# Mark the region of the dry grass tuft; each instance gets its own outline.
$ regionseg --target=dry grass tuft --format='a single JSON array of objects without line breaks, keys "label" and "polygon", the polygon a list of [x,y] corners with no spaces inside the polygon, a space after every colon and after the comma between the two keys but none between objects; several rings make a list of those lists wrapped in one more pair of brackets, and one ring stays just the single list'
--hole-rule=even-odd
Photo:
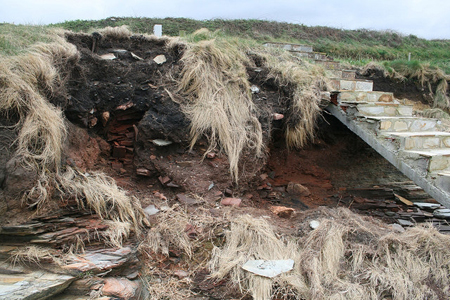
[{"label": "dry grass tuft", "polygon": [[[273,296],[280,297],[284,295],[298,299],[442,299],[450,297],[450,280],[448,276],[450,269],[450,237],[441,234],[431,226],[414,227],[401,234],[395,232],[384,224],[369,218],[357,215],[346,209],[335,209],[321,208],[316,212],[319,216],[320,226],[315,230],[307,229],[303,236],[293,237],[288,241],[279,238],[263,219],[254,219],[248,216],[239,217],[232,222],[230,231],[226,232],[226,245],[221,249],[216,248],[210,264],[214,278],[221,279],[229,276],[233,282],[249,292],[256,299],[269,299]],[[288,259],[295,259],[294,269],[271,280],[254,275],[241,269],[242,264],[249,259]]]},{"label": "dry grass tuft", "polygon": [[182,279],[175,278],[171,276],[167,276],[167,272],[159,272],[156,268],[149,272],[144,272],[147,274],[141,278],[144,288],[141,294],[139,299],[150,300],[167,300],[165,299],[182,300],[188,299],[196,295],[189,289],[190,281],[188,278]]},{"label": "dry grass tuft", "polygon": [[158,220],[157,224],[148,232],[147,237],[141,247],[143,251],[149,250],[155,253],[161,253],[167,257],[169,254],[169,249],[177,249],[182,250],[190,259],[193,255],[194,251],[199,245],[199,241],[209,240],[214,234],[214,229],[222,223],[221,218],[214,218],[207,213],[206,209],[198,208],[196,214],[189,214],[178,205],[174,205],[172,208],[159,212],[157,216]]},{"label": "dry grass tuft", "polygon": [[130,38],[133,34],[126,25],[123,25],[119,27],[109,27],[109,26],[99,30],[99,33],[103,35],[103,37],[107,38],[120,39],[126,39]]},{"label": "dry grass tuft", "polygon": [[[54,106],[48,100],[56,95],[65,96],[65,84],[69,77],[71,69],[79,60],[79,54],[75,46],[67,42],[59,36],[55,36],[53,44],[36,44],[27,52],[15,57],[1,57],[0,68],[0,112],[8,117],[16,117],[20,120],[16,125],[18,133],[15,156],[24,166],[36,172],[38,179],[35,186],[24,194],[24,199],[32,206],[42,207],[53,195],[55,188],[59,190],[63,196],[75,198],[81,207],[91,209],[101,217],[124,223],[117,232],[109,232],[110,242],[115,245],[119,245],[124,237],[129,234],[129,227],[133,227],[136,231],[142,224],[143,212],[137,200],[126,195],[124,191],[120,190],[112,179],[103,174],[95,173],[89,176],[69,168],[64,172],[60,169],[66,131],[65,120],[61,109]],[[116,33],[124,34],[124,29],[118,29]],[[108,31],[111,36],[114,31]]]},{"label": "dry grass tuft", "polygon": [[182,58],[183,68],[179,85],[180,92],[187,98],[187,102],[182,103],[183,110],[191,122],[191,148],[203,134],[209,138],[209,150],[219,148],[227,154],[230,165],[230,173],[236,182],[238,178],[238,165],[240,156],[244,150],[250,150],[259,158],[262,154],[263,147],[261,126],[256,115],[256,109],[252,101],[250,89],[245,66],[249,61],[245,53],[227,41],[206,40],[195,44],[188,44]]},{"label": "dry grass tuft", "polygon": [[288,114],[285,123],[285,136],[288,148],[302,148],[308,140],[313,140],[314,138],[316,123],[317,119],[321,112],[322,92],[329,90],[328,81],[323,68],[319,66],[311,64],[293,55],[286,51],[272,48],[265,48],[256,53],[263,58],[265,66],[269,69],[268,79],[272,79],[287,90],[291,96],[291,100],[288,104]]},{"label": "dry grass tuft", "polygon": [[9,258],[13,265],[18,264],[28,264],[39,265],[43,262],[50,263],[55,263],[62,266],[63,260],[60,255],[56,254],[56,250],[48,248],[36,246],[27,246],[23,247],[14,250]]},{"label": "dry grass tuft", "polygon": [[[137,199],[129,196],[121,189],[116,184],[114,179],[102,173],[96,172],[89,174],[85,174],[68,167],[66,172],[58,174],[56,179],[58,183],[57,187],[61,193],[61,197],[73,197],[77,201],[78,205],[84,209],[91,209],[100,217],[118,222],[122,222],[132,224],[137,231],[143,222],[144,214]],[[120,234],[112,240],[120,239],[118,236],[127,235],[129,230],[121,224]]]}]

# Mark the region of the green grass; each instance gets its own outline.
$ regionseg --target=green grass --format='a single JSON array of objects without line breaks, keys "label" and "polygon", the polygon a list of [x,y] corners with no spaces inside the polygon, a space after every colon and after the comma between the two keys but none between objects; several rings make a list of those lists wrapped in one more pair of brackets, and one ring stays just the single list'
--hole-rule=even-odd
[{"label": "green grass", "polygon": [[32,45],[38,42],[43,42],[47,43],[53,41],[54,30],[48,26],[30,25],[14,25],[6,23],[0,23],[0,55],[5,55],[7,56],[16,55],[22,52]]},{"label": "green grass", "polygon": [[310,26],[280,22],[257,20],[231,20],[215,19],[202,21],[183,18],[130,18],[113,17],[101,20],[77,20],[43,26],[12,25],[0,22],[0,54],[7,55],[13,55],[19,53],[35,42],[52,40],[49,36],[52,28],[61,28],[78,32],[90,32],[109,26],[115,26],[128,25],[133,32],[140,33],[152,33],[154,24],[163,24],[163,34],[171,36],[182,36],[188,39],[202,39],[202,35],[192,35],[197,29],[206,28],[217,35],[232,37],[239,41],[250,45],[269,41],[276,42],[303,43],[312,45],[315,51],[326,53],[338,60],[353,65],[362,66],[371,61],[388,62],[406,60],[410,52],[412,60],[427,63],[431,66],[442,69],[446,74],[450,74],[450,40],[428,40],[419,38],[414,35],[404,35],[391,31],[378,31],[362,29],[354,30],[346,30],[320,26]]},{"label": "green grass", "polygon": [[[363,29],[353,30],[345,30],[321,26],[307,26],[299,24],[258,20],[227,20],[217,19],[201,21],[183,18],[109,18],[104,20],[94,21],[69,21],[51,26],[60,27],[76,31],[91,31],[95,28],[101,28],[107,26],[113,26],[128,25],[133,32],[151,33],[154,24],[163,24],[163,34],[174,36],[190,34],[201,28],[206,28],[211,31],[220,30],[225,34],[255,40],[259,42],[267,41],[299,43],[305,43],[313,45],[316,51],[327,53],[337,58],[349,60],[385,60],[406,59],[410,52],[413,59],[419,60],[436,61],[436,64],[441,64],[448,67],[450,58],[450,40],[426,40],[413,35],[404,35],[391,31],[376,31]],[[442,64],[441,60],[447,62]]]}]

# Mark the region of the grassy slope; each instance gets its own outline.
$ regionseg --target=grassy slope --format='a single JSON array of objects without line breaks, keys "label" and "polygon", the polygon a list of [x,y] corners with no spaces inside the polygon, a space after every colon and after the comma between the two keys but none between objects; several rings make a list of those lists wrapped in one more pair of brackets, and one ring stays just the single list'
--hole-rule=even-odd
[{"label": "grassy slope", "polygon": [[51,25],[75,31],[86,31],[107,26],[129,25],[132,31],[144,33],[151,33],[154,24],[162,24],[164,34],[173,36],[189,34],[200,28],[207,28],[212,31],[221,29],[225,34],[253,39],[260,42],[265,41],[277,41],[312,44],[316,51],[328,53],[336,58],[345,60],[355,64],[364,64],[371,60],[386,60],[407,59],[410,52],[413,59],[428,62],[432,65],[438,66],[450,75],[450,40],[426,40],[413,35],[406,36],[395,32],[387,31],[375,31],[363,29],[355,30],[345,30],[319,26],[313,26],[257,20],[223,20],[219,19],[200,21],[183,18],[167,18],[163,19],[151,18],[109,18],[104,20],[94,21],[85,21],[77,20]]}]

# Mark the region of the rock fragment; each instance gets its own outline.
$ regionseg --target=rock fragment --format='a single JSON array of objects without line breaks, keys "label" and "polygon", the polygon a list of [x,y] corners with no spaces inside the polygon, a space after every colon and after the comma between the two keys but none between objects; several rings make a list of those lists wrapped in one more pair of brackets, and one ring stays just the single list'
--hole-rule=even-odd
[{"label": "rock fragment", "polygon": [[236,207],[240,206],[240,205],[242,201],[240,198],[225,198],[221,200],[221,205],[226,206],[236,206]]},{"label": "rock fragment", "polygon": [[271,206],[270,209],[272,212],[281,218],[285,218],[287,219],[291,218],[293,213],[295,213],[295,211],[293,208],[289,208],[284,206]]}]

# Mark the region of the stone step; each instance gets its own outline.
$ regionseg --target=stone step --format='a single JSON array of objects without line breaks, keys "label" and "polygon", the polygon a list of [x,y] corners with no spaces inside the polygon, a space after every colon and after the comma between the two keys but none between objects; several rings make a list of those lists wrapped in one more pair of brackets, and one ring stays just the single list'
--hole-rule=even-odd
[{"label": "stone step", "polygon": [[311,45],[299,44],[280,43],[274,42],[269,42],[262,44],[266,47],[271,47],[280,48],[288,51],[301,52],[313,52],[313,48]]},{"label": "stone step", "polygon": [[306,58],[314,60],[327,60],[331,61],[332,59],[329,58],[326,54],[327,53],[313,52],[295,51],[289,51],[291,52],[295,55],[297,56]]},{"label": "stone step", "polygon": [[386,92],[372,91],[351,91],[343,90],[337,92],[337,102],[340,103],[344,102],[348,103],[369,102],[381,102],[390,103],[394,102],[394,98],[393,93]]},{"label": "stone step", "polygon": [[384,132],[383,135],[386,138],[391,140],[399,145],[399,149],[404,150],[436,149],[441,148],[445,148],[450,147],[450,133],[446,132],[436,131],[430,131],[428,132]]},{"label": "stone step", "polygon": [[315,60],[315,64],[317,64],[323,66],[325,69],[330,70],[341,70],[341,66],[339,62],[335,61],[323,60]]},{"label": "stone step", "polygon": [[420,168],[424,173],[437,173],[446,171],[450,171],[450,149],[446,148],[441,148],[439,149],[415,150],[407,150],[399,152],[400,157],[408,161],[411,166],[416,168]]},{"label": "stone step", "polygon": [[330,78],[334,78],[347,79],[351,80],[356,79],[356,71],[354,70],[327,70],[326,72]]},{"label": "stone step", "polygon": [[387,131],[394,132],[405,132],[409,131],[418,132],[437,131],[441,129],[441,123],[438,119],[433,119],[413,117],[401,117],[379,116],[365,116],[364,118],[366,122],[375,123],[374,130],[380,133]]},{"label": "stone step", "polygon": [[373,81],[369,80],[347,79],[331,79],[331,85],[334,91],[339,91],[343,90],[352,91],[372,91],[373,89]]},{"label": "stone step", "polygon": [[357,105],[357,110],[360,115],[367,116],[412,116],[413,109],[413,105],[404,105],[393,103],[383,103],[378,102],[374,103],[362,104]]}]

